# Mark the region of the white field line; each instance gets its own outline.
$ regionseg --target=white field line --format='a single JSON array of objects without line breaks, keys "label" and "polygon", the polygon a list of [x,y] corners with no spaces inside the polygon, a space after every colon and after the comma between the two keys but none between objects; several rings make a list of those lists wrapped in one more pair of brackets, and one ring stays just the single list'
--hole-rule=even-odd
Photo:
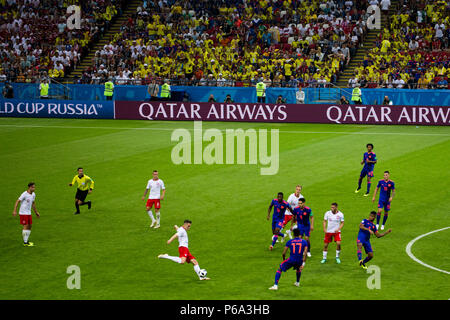
[{"label": "white field line", "polygon": [[406,252],[409,256],[412,259],[418,263],[428,268],[441,272],[448,274],[450,274],[450,272],[448,271],[442,270],[435,267],[429,265],[416,258],[412,253],[411,250],[412,245],[418,240],[428,235],[441,231],[445,230],[450,228],[450,227],[446,227],[441,229],[435,230],[419,236],[409,242],[406,247]]},{"label": "white field line", "polygon": [[[140,130],[163,131],[171,131],[184,127],[172,128],[144,127],[124,127],[98,126],[66,126],[44,125],[12,125],[6,124],[4,125],[0,125],[0,127],[34,128],[48,128],[71,129],[102,129],[125,130]],[[382,132],[350,132],[320,131],[304,131],[280,130],[280,133],[290,133],[297,134],[301,133],[310,134],[334,134],[367,135],[389,135],[412,136],[446,136],[450,137],[450,132],[449,134],[441,133],[414,133]],[[184,128],[189,131],[194,131],[194,128]],[[227,129],[218,129],[221,131],[225,131]],[[276,128],[266,128],[269,129],[278,129]],[[209,128],[203,128],[204,131]]]}]

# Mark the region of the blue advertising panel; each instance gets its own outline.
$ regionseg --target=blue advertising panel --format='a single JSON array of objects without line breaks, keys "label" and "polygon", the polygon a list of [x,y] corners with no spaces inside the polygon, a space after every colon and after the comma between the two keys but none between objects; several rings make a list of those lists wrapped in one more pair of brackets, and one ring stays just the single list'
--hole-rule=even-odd
[{"label": "blue advertising panel", "polygon": [[91,119],[114,119],[114,103],[111,101],[88,101],[52,100],[43,100],[45,99],[35,100],[5,99],[0,99],[0,117],[19,117],[42,118],[68,118]]}]

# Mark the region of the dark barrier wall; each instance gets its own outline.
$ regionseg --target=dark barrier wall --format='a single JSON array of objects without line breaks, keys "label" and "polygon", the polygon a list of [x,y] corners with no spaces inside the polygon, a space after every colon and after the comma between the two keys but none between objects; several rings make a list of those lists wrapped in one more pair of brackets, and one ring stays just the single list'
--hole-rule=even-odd
[{"label": "dark barrier wall", "polygon": [[317,123],[358,124],[390,124],[433,125],[450,125],[450,107],[426,106],[417,107],[411,106],[370,106],[315,104],[309,105],[240,104],[203,103],[147,102],[115,101],[115,119],[152,120],[188,120],[211,121],[235,121],[258,122],[284,122]]},{"label": "dark barrier wall", "polygon": [[40,117],[45,118],[69,118],[92,119],[114,119],[114,103],[111,101],[79,101],[57,100],[36,100],[2,99],[0,102],[0,117],[25,117],[36,118]]}]

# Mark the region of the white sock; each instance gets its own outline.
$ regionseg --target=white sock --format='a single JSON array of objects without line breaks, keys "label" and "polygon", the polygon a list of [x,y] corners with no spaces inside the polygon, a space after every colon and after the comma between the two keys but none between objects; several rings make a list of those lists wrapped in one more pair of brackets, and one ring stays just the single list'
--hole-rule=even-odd
[{"label": "white sock", "polygon": [[288,236],[291,232],[291,230],[289,228],[286,232],[287,235],[288,233]]},{"label": "white sock", "polygon": [[181,258],[179,257],[172,256],[169,256],[165,257],[161,257],[164,258],[168,259],[177,263],[181,263]]},{"label": "white sock", "polygon": [[194,265],[194,270],[197,274],[197,275],[201,276],[199,275],[200,269],[200,268],[198,264],[196,265]]},{"label": "white sock", "polygon": [[158,212],[160,211],[156,212],[156,218],[157,224],[160,224],[160,212]]},{"label": "white sock", "polygon": [[147,211],[147,212],[152,221],[152,224],[155,220],[155,219],[151,210]]},{"label": "white sock", "polygon": [[323,259],[327,259],[327,251],[323,251]]},{"label": "white sock", "polygon": [[22,234],[24,243],[27,243],[28,241],[29,235],[30,237],[31,230],[23,230]]},{"label": "white sock", "polygon": [[340,252],[340,250],[336,250],[336,258],[339,258]]}]

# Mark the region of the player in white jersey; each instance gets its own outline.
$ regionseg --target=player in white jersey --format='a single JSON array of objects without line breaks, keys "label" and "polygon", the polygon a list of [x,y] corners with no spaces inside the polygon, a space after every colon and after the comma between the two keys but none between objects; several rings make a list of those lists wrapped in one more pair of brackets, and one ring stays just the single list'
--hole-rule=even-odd
[{"label": "player in white jersey", "polygon": [[327,256],[328,244],[334,240],[337,246],[336,251],[336,261],[339,265],[341,263],[340,259],[341,241],[341,231],[343,227],[344,223],[344,214],[337,209],[338,205],[337,203],[331,203],[331,210],[325,213],[323,223],[323,227],[325,235],[324,244],[322,264],[326,262]]},{"label": "player in white jersey", "polygon": [[188,238],[187,231],[191,228],[192,221],[188,220],[185,220],[183,225],[179,228],[176,224],[174,227],[177,232],[166,242],[169,244],[176,238],[178,238],[179,244],[179,257],[174,256],[170,256],[167,254],[162,254],[158,255],[158,258],[168,259],[177,263],[181,264],[193,262],[192,263],[194,266],[194,270],[198,276],[200,280],[211,280],[201,274],[202,270],[194,256],[189,252],[188,245]]},{"label": "player in white jersey", "polygon": [[34,246],[34,243],[28,241],[31,231],[32,221],[31,210],[32,208],[38,218],[40,217],[40,215],[36,208],[35,201],[36,196],[34,192],[35,190],[35,183],[31,181],[28,185],[28,189],[24,192],[23,192],[15,203],[13,212],[13,216],[17,216],[17,207],[19,203],[21,204],[19,210],[20,222],[23,226],[22,234],[24,246]]},{"label": "player in white jersey", "polygon": [[[148,191],[149,195],[146,205],[146,210],[152,221],[150,227],[154,227],[155,229],[160,228],[160,210],[161,206],[160,201],[164,200],[165,194],[165,186],[163,181],[158,178],[158,171],[154,170],[152,179],[148,181],[146,189],[142,199],[144,202]],[[154,217],[152,211],[153,203],[155,206],[155,210],[156,220]]]},{"label": "player in white jersey", "polygon": [[[302,185],[297,185],[294,193],[293,193],[289,196],[287,201],[291,206],[293,208],[297,207],[299,198],[304,198],[302,194],[301,193],[302,189]],[[288,210],[286,210],[285,215],[285,219],[283,225],[284,228],[287,225],[290,220],[291,222],[291,229],[295,228],[298,226],[295,224],[293,224],[293,214]],[[290,229],[287,229],[285,233],[289,235],[290,239],[293,239],[292,234]]]}]

